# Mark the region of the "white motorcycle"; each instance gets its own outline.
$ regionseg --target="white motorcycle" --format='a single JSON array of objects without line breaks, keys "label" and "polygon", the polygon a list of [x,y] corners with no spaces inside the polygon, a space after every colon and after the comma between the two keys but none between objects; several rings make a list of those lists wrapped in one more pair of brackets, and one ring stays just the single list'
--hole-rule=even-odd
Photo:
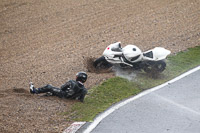
[{"label": "white motorcycle", "polygon": [[156,47],[153,49],[149,50],[145,52],[142,52],[137,46],[133,45],[128,45],[122,48],[120,42],[116,42],[116,43],[111,44],[104,50],[103,55],[103,56],[95,60],[93,64],[95,68],[99,70],[104,69],[108,69],[112,67],[113,66],[119,66],[122,68],[132,68],[135,70],[143,70],[147,73],[160,73],[165,70],[166,66],[165,58],[172,52],[162,47]]}]

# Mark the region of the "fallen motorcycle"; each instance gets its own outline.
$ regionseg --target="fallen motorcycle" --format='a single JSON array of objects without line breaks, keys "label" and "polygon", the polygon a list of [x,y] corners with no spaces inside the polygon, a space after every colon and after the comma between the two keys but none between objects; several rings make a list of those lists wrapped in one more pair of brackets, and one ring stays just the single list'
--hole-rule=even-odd
[{"label": "fallen motorcycle", "polygon": [[111,44],[104,50],[103,54],[104,55],[99,58],[95,60],[93,64],[95,68],[99,70],[104,69],[108,69],[112,67],[113,66],[118,66],[121,68],[131,68],[134,70],[143,70],[147,73],[160,73],[164,71],[166,67],[166,63],[165,60],[167,57],[171,52],[171,51],[161,47],[156,47],[153,49],[149,50],[145,52],[142,52],[137,46],[133,45],[128,45],[122,48],[121,46],[121,42],[117,42],[112,44]]}]

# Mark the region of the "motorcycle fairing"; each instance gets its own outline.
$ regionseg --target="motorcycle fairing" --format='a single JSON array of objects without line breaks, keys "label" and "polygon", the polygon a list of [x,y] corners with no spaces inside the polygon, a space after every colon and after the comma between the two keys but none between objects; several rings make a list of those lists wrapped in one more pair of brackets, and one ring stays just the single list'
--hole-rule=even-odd
[{"label": "motorcycle fairing", "polygon": [[106,59],[108,62],[113,63],[121,63],[120,57],[122,56],[122,52],[120,42],[116,42],[116,43],[111,44],[104,50],[103,55]]},{"label": "motorcycle fairing", "polygon": [[154,49],[150,50],[147,51],[143,53],[143,60],[149,60],[156,61],[165,59],[165,58],[172,52],[164,48],[160,47],[155,47]]},{"label": "motorcycle fairing", "polygon": [[138,55],[138,56],[131,58],[131,60],[132,62],[138,59],[141,55]]},{"label": "motorcycle fairing", "polygon": [[142,52],[137,46],[133,45],[128,45],[124,47],[123,47],[122,51],[125,58],[132,63],[140,61],[142,58]]}]

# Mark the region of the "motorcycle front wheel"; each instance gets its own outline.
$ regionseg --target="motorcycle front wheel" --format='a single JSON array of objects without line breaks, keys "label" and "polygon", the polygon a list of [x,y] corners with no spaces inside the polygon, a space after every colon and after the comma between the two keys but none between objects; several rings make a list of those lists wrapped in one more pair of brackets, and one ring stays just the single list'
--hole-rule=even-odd
[{"label": "motorcycle front wheel", "polygon": [[111,64],[106,60],[104,56],[101,56],[101,57],[95,60],[93,64],[94,67],[98,70],[103,70],[104,68],[104,70],[108,69],[112,67],[112,64]]},{"label": "motorcycle front wheel", "polygon": [[153,62],[152,60],[152,62],[148,62],[144,65],[143,70],[147,73],[160,73],[164,71],[166,67],[166,62],[164,60],[160,60],[160,61]]}]

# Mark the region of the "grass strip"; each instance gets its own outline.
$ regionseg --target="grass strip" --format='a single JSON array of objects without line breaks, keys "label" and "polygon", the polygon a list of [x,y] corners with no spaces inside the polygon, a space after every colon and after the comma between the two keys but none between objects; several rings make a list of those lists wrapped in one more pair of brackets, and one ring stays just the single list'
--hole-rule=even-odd
[{"label": "grass strip", "polygon": [[154,87],[172,79],[193,68],[199,65],[200,65],[200,46],[196,46],[198,47],[190,48],[185,51],[180,52],[174,55],[170,55],[167,60],[167,65],[166,70],[162,73],[153,78],[145,73],[141,72],[136,74],[137,76],[130,81],[126,79],[119,77],[115,77],[107,80],[98,86],[96,86],[90,89],[88,95],[86,96],[84,104],[78,102],[74,104],[70,112],[66,112],[63,114],[68,115],[68,120],[71,121],[93,121],[94,117],[98,114],[104,111],[109,107],[115,103],[116,103],[126,98],[130,97],[139,93],[143,91],[144,90]]}]

